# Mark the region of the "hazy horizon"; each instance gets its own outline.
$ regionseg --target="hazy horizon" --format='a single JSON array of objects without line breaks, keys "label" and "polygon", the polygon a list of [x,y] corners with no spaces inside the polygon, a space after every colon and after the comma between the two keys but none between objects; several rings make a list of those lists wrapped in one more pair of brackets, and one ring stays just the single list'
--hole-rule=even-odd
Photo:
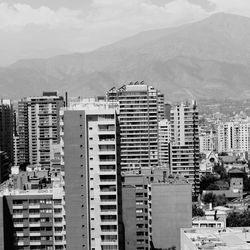
[{"label": "hazy horizon", "polygon": [[7,1],[4,0],[0,2],[0,40],[2,45],[0,49],[1,56],[0,61],[0,66],[6,66],[15,62],[21,59],[32,58],[45,58],[57,55],[81,52],[88,52],[144,31],[177,26],[188,23],[201,20],[217,12],[222,12],[236,14],[250,17],[250,1],[244,0],[235,1],[233,0],[125,0],[73,0],[69,1],[63,0],[39,0],[35,1],[29,0],[11,0]]}]

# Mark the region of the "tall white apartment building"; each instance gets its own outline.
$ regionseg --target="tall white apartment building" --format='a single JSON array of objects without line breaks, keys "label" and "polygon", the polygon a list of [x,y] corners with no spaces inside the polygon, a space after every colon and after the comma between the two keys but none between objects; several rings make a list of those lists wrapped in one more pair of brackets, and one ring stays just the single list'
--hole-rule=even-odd
[{"label": "tall white apartment building", "polygon": [[199,134],[200,148],[200,152],[203,153],[204,153],[215,150],[216,148],[217,143],[216,142],[216,132],[211,129],[206,129],[200,128]]},{"label": "tall white apartment building", "polygon": [[159,149],[158,145],[159,135],[159,130],[158,125],[160,120],[164,119],[164,95],[160,93],[160,91],[143,83],[136,82],[125,85],[118,89],[114,88],[107,92],[107,97],[108,101],[119,101],[119,107],[120,133],[121,140],[120,144],[121,150],[121,166],[122,170],[127,170],[136,167],[140,167],[157,166],[159,163]]},{"label": "tall white apartment building", "polygon": [[187,103],[182,103],[174,107],[171,111],[171,150],[170,165],[172,174],[183,175],[193,186],[193,192],[196,197],[199,192],[199,142],[198,119],[198,113],[197,106],[195,100],[191,104]]},{"label": "tall white apartment building", "polygon": [[119,153],[117,133],[117,115],[113,103],[100,102],[84,103],[74,103],[64,111],[62,132],[63,134],[63,141],[65,172],[66,223],[67,225],[67,249],[119,250],[119,233],[118,224],[120,216],[118,199],[119,189],[118,170],[119,172]]},{"label": "tall white apartment building", "polygon": [[159,164],[162,165],[169,163],[169,145],[171,138],[171,124],[169,120],[165,119],[164,119],[159,122]]},{"label": "tall white apartment building", "polygon": [[60,108],[64,106],[63,97],[57,96],[57,92],[44,92],[43,96],[37,97],[27,97],[21,100],[18,104],[19,136],[19,164],[28,162],[31,164],[41,164],[42,166],[49,167],[50,165],[50,161],[53,157],[53,153],[51,149],[54,144],[58,144],[60,142],[59,129],[59,112]]},{"label": "tall white apartment building", "polygon": [[221,123],[218,126],[218,152],[248,152],[250,148],[250,121],[246,121],[242,120],[243,121],[237,121]]}]

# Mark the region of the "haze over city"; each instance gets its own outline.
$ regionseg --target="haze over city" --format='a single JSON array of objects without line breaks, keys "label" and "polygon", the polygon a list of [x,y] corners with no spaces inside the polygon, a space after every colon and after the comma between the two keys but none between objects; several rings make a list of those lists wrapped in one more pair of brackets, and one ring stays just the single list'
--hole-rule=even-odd
[{"label": "haze over city", "polygon": [[209,250],[250,250],[250,29],[250,0],[4,0],[0,1],[0,224],[0,250]]}]

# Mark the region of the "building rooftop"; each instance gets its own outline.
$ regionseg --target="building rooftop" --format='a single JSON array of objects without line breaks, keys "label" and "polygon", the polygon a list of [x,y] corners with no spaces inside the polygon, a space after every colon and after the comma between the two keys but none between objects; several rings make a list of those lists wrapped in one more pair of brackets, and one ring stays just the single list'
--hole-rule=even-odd
[{"label": "building rooftop", "polygon": [[[187,240],[189,244],[193,244],[193,249],[200,249],[227,250],[241,250],[250,249],[250,227],[246,228],[228,228],[222,229],[208,228],[186,229],[181,229],[183,234],[185,235]],[[185,244],[184,240],[182,243]],[[187,248],[190,249],[192,248]]]}]

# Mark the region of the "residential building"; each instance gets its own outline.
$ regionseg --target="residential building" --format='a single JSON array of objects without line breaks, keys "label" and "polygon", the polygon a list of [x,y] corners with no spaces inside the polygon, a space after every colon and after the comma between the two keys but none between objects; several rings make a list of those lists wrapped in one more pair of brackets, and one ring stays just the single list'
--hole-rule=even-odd
[{"label": "residential building", "polygon": [[218,152],[248,152],[250,149],[250,122],[247,118],[246,120],[240,120],[228,122],[221,122],[218,126]]},{"label": "residential building", "polygon": [[[48,174],[39,179],[39,171],[30,173],[22,172],[16,175],[13,175],[11,179],[0,186],[0,219],[1,223],[0,236],[0,247],[4,250],[14,249],[23,250],[37,249],[56,250],[62,250],[66,249],[66,235],[65,231],[66,227],[65,221],[64,198],[64,191],[61,179],[55,180],[51,183]],[[40,181],[39,189],[37,184]]]},{"label": "residential building", "polygon": [[175,175],[181,175],[185,177],[193,186],[193,193],[195,197],[198,197],[199,191],[199,142],[198,119],[198,114],[197,105],[195,101],[191,103],[182,103],[174,107],[171,111],[171,138],[170,163],[171,173]]},{"label": "residential building", "polygon": [[163,166],[169,163],[169,146],[171,138],[171,125],[169,120],[165,119],[164,119],[159,122],[159,165]]},{"label": "residential building", "polygon": [[226,228],[222,229],[218,228],[185,228],[181,229],[181,250],[194,250],[202,249],[225,250],[233,250],[237,249],[244,250],[250,249],[250,228],[246,227],[236,227],[232,228]]},{"label": "residential building", "polygon": [[60,108],[64,105],[63,97],[57,96],[57,92],[44,92],[43,96],[37,97],[27,97],[22,99],[18,104],[18,112],[19,134],[19,164],[25,163],[36,164],[40,164],[47,168],[49,168],[51,160],[53,156],[53,152],[51,152],[51,149],[54,144],[58,144],[60,142],[59,129],[59,112]]},{"label": "residential building", "polygon": [[106,250],[115,250],[122,249],[119,224],[121,213],[119,209],[119,168],[119,150],[118,123],[116,111],[113,103],[99,102],[80,102],[70,105],[64,112],[61,122],[63,138],[63,155],[65,171],[65,186],[67,237],[67,248],[73,250],[85,249]]},{"label": "residential building", "polygon": [[1,99],[0,102],[0,151],[2,151],[6,152],[8,157],[13,164],[13,109],[11,101],[6,99]]},{"label": "residential building", "polygon": [[126,84],[119,89],[113,88],[107,92],[107,101],[119,101],[119,107],[120,133],[121,141],[120,145],[121,149],[121,166],[122,170],[127,170],[138,167],[158,166],[159,162],[159,154],[158,141],[159,132],[158,125],[160,120],[164,119],[164,95],[158,90],[141,82]]},{"label": "residential building", "polygon": [[199,132],[200,151],[201,153],[205,153],[210,152],[214,150],[216,150],[216,132],[211,129],[210,130],[201,128]]},{"label": "residential building", "polygon": [[125,230],[124,234],[125,250],[132,250],[136,249],[140,250],[155,249],[167,249],[175,246],[177,250],[180,250],[179,231],[185,225],[192,226],[192,189],[190,184],[184,179],[177,177],[167,177],[168,168],[154,167],[156,168],[145,168],[141,170],[136,170],[124,172],[122,174],[123,185],[122,190],[123,221]]}]

